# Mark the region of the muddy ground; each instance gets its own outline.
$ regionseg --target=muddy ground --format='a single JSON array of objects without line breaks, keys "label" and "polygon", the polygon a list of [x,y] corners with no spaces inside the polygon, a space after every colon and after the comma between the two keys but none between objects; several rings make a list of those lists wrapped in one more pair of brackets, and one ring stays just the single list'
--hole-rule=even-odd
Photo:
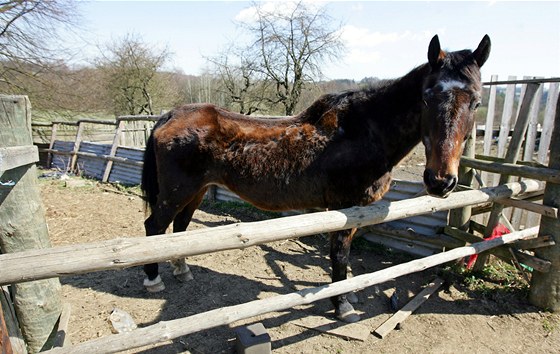
[{"label": "muddy ground", "polygon": [[[300,326],[298,322],[314,316],[332,318],[331,303],[327,300],[285,311],[272,313],[168,341],[152,347],[138,349],[130,352],[158,353],[233,353],[235,345],[235,327],[260,322],[267,328],[274,353],[550,353],[560,351],[560,315],[542,311],[527,303],[527,283],[507,266],[498,263],[487,271],[488,277],[480,278],[454,272],[448,267],[440,267],[400,278],[360,291],[356,308],[363,315],[359,327],[372,332],[392,315],[389,297],[397,291],[400,307],[437,276],[443,277],[448,282],[401,325],[401,329],[393,331],[383,339],[370,334],[365,341],[343,338]],[[187,259],[196,280],[180,284],[173,278],[169,263],[160,267],[167,289],[162,293],[148,294],[142,286],[143,272],[140,267],[114,271],[105,271],[61,278],[63,302],[71,304],[72,309],[68,333],[73,344],[113,333],[109,317],[113,309],[118,308],[130,314],[139,327],[179,318],[218,308],[330,283],[327,235],[317,235],[296,240],[273,243],[261,246],[192,257]],[[144,210],[141,199],[134,194],[137,190],[125,190],[91,181],[82,186],[58,179],[41,178],[40,183],[51,239],[54,246],[112,239],[118,237],[138,237],[143,235]],[[248,222],[270,217],[251,208],[220,204],[205,203],[196,213],[189,229],[212,227],[240,221]],[[371,272],[410,260],[409,256],[357,241],[351,253],[351,267],[354,275]],[[418,169],[414,161],[408,161],[411,172],[405,172],[401,177],[419,177]]]}]

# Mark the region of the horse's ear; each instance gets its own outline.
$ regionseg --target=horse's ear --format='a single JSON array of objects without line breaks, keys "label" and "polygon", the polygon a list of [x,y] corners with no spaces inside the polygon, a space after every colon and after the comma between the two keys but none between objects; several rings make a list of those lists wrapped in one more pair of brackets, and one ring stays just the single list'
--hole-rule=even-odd
[{"label": "horse's ear", "polygon": [[442,60],[445,55],[445,54],[442,50],[441,52],[441,48],[439,40],[438,35],[435,35],[430,42],[428,50],[428,59],[430,66],[431,64],[432,69],[438,69],[440,68],[442,64]]},{"label": "horse's ear", "polygon": [[490,37],[486,34],[481,41],[477,49],[473,52],[473,56],[479,67],[481,67],[485,63],[488,58],[490,53],[491,45]]}]

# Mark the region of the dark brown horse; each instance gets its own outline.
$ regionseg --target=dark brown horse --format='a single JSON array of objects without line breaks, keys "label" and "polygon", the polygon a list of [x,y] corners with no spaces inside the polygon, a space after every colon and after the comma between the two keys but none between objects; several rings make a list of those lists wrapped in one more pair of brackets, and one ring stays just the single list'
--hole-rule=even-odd
[{"label": "dark brown horse", "polygon": [[[224,186],[259,208],[270,210],[285,210],[317,207],[335,209],[368,204],[380,199],[389,188],[392,168],[421,141],[425,147],[427,161],[424,180],[428,193],[445,198],[457,184],[458,165],[465,137],[470,133],[474,123],[474,113],[481,100],[480,68],[489,56],[491,40],[486,35],[475,51],[465,50],[446,53],[440,49],[439,39],[436,35],[431,41],[428,50],[428,61],[401,78],[384,82],[371,88],[324,95],[299,115],[280,119],[255,118],[233,113],[209,104],[184,105],[166,114],[157,122],[147,143],[142,179],[142,188],[152,212],[145,222],[146,235],[162,234],[172,221],[174,232],[185,231],[210,184]],[[336,282],[346,278],[349,250],[355,229],[331,233],[332,281]],[[346,321],[359,320],[345,294],[332,299],[337,316]],[[156,264],[147,264],[144,268],[147,275],[144,284],[149,291],[160,291],[164,289]],[[183,259],[174,261],[176,277],[184,280],[192,277]]]}]

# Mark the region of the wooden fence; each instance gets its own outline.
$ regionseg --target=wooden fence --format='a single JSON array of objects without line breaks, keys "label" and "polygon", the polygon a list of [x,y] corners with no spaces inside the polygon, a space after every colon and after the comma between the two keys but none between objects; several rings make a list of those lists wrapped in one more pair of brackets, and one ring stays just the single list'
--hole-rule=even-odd
[{"label": "wooden fence", "polygon": [[[325,286],[231,307],[219,309],[185,318],[164,322],[126,334],[113,335],[73,347],[56,349],[52,352],[114,352],[143,346],[263,313],[292,307],[372,285],[400,275],[409,273],[497,246],[521,238],[533,237],[538,231],[539,237],[517,245],[516,250],[496,249],[493,254],[518,264],[523,263],[535,269],[537,293],[532,292],[531,301],[552,310],[560,310],[560,300],[553,288],[560,276],[559,246],[553,242],[559,239],[558,211],[560,196],[557,185],[560,174],[558,159],[551,155],[552,166],[536,165],[524,166],[517,163],[522,149],[522,141],[529,126],[534,99],[543,81],[528,81],[520,103],[511,138],[508,144],[509,127],[502,161],[492,157],[492,164],[498,164],[495,170],[501,174],[498,187],[467,190],[454,193],[445,200],[425,196],[393,202],[384,201],[365,207],[314,213],[252,223],[229,225],[209,230],[199,230],[176,234],[113,240],[99,243],[58,247],[47,250],[26,251],[0,255],[0,282],[24,284],[29,280],[107,269],[111,269],[233,248],[242,248],[266,242],[355,227],[362,227],[412,216],[452,209],[459,212],[451,216],[454,221],[446,230],[447,235],[459,241],[457,245],[483,240],[476,233],[484,235],[498,222],[504,221],[504,206],[513,205],[545,216],[540,229],[526,227],[500,240],[462,247],[374,273],[368,274]],[[115,134],[109,151],[101,156],[81,150],[86,129],[79,126],[86,123],[77,123],[76,138],[69,153],[54,149],[56,139],[51,139],[52,144],[47,151],[55,156],[66,155],[68,159],[66,166],[75,169],[83,158],[101,159],[105,161],[102,179],[110,180],[113,168],[118,164],[135,164],[126,158],[118,156],[120,133]],[[503,166],[510,168],[506,173],[525,178],[535,171],[540,180],[547,180],[545,205],[535,204],[523,198],[542,195],[542,185],[532,180],[509,181],[504,172]],[[475,187],[475,183],[464,182],[470,176],[484,184],[484,177],[469,162],[473,157],[464,159],[462,165],[465,173],[461,177],[467,188]],[[472,221],[472,206],[489,209],[486,225]],[[556,109],[556,126],[555,153],[560,156],[560,114]],[[30,269],[21,267],[30,260],[39,261],[44,266]],[[195,241],[209,233],[216,244]],[[125,119],[112,123],[117,131]],[[407,235],[404,242],[410,242],[418,237]],[[526,252],[540,246],[547,251]],[[474,148],[469,148],[466,152],[474,154]],[[543,228],[553,236],[543,234]],[[152,242],[158,242],[158,247],[151,246]],[[145,251],[148,247],[151,251],[149,256]],[[476,158],[477,162],[489,160]],[[473,138],[471,147],[475,146]]]},{"label": "wooden fence", "polygon": [[[477,126],[478,141],[473,141],[472,155],[463,157],[462,164],[469,170],[473,169],[478,172],[473,175],[480,182],[461,183],[470,186],[494,186],[499,184],[500,175],[512,172],[511,168],[522,174],[534,167],[534,174],[521,176],[532,178],[544,178],[548,172],[543,169],[547,160],[560,79],[528,79],[517,81],[511,76],[505,81],[498,81],[498,76],[493,76],[492,81],[486,83],[488,108],[485,124]],[[140,184],[144,141],[158,116],[122,116],[112,122],[85,120],[72,123],[54,121],[49,139],[49,147],[40,151],[50,154],[49,167],[72,171],[107,182],[135,185]],[[416,255],[427,256],[456,245],[456,241],[443,232],[449,218],[448,211],[437,214],[405,219],[362,230],[365,237],[380,244]],[[502,213],[513,230],[539,225],[540,214],[528,213],[523,209],[508,205]],[[396,180],[384,199],[392,201],[409,198],[422,192],[423,182]],[[222,188],[212,187],[207,195],[212,199],[227,201],[241,201],[234,193]],[[474,209],[474,220],[480,224],[486,224],[490,214],[486,208]],[[112,126],[113,132],[112,138],[105,133],[96,133],[94,127]],[[48,135],[47,127],[41,126],[36,136],[45,140]],[[506,151],[511,147],[511,156],[506,159]],[[73,135],[67,134],[69,128],[75,129]],[[503,97],[503,105],[498,105],[499,97]],[[546,94],[546,104],[540,104]],[[501,118],[494,117],[501,111]],[[527,166],[522,170],[518,170],[519,166]],[[524,101],[525,109],[521,110]],[[61,136],[60,131],[66,132]]]}]

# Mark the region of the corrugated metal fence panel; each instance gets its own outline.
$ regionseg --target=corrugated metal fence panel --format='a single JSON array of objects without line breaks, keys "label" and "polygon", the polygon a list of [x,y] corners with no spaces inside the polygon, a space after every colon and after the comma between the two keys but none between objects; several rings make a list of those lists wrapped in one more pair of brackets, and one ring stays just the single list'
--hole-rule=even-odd
[{"label": "corrugated metal fence panel", "polygon": [[[51,167],[62,171],[66,171],[70,163],[71,156],[67,155],[53,154],[52,159]],[[53,145],[53,149],[64,152],[72,152],[74,145],[74,141],[64,141],[56,140]]]},{"label": "corrugated metal fence panel", "polygon": [[[365,228],[364,238],[372,242],[420,256],[427,256],[439,252],[448,245],[452,244],[456,244],[456,241],[446,235],[440,233],[443,227],[447,225],[449,211],[440,211],[435,213],[401,219]],[[384,199],[390,201],[395,201],[412,198],[422,193],[424,189],[423,183],[403,180],[395,180],[389,191],[385,194]]]},{"label": "corrugated metal fence panel", "polygon": [[[121,162],[114,162],[109,178],[110,182],[120,183],[126,185],[136,185],[140,184],[141,180],[142,167],[123,163]],[[135,161],[143,161],[144,150],[139,148],[117,147],[116,156]]]},{"label": "corrugated metal fence panel", "polygon": [[[77,167],[79,172],[88,177],[98,179],[102,179],[107,163],[104,159],[91,157],[79,156],[77,160]],[[99,143],[82,141],[80,145],[79,152],[83,152],[95,154],[97,156],[108,155],[111,148],[111,144],[105,144]]]},{"label": "corrugated metal fence panel", "polygon": [[[412,198],[420,194],[424,190],[424,186],[422,182],[417,182],[401,180],[395,180],[390,190],[385,195],[383,200],[394,201]],[[389,224],[393,223],[397,224],[402,223],[406,223],[410,227],[419,226],[426,227],[430,229],[436,230],[447,225],[448,211],[440,211],[435,213],[418,216],[397,220],[398,221],[387,223]],[[435,232],[428,232],[428,234],[432,234]]]}]

